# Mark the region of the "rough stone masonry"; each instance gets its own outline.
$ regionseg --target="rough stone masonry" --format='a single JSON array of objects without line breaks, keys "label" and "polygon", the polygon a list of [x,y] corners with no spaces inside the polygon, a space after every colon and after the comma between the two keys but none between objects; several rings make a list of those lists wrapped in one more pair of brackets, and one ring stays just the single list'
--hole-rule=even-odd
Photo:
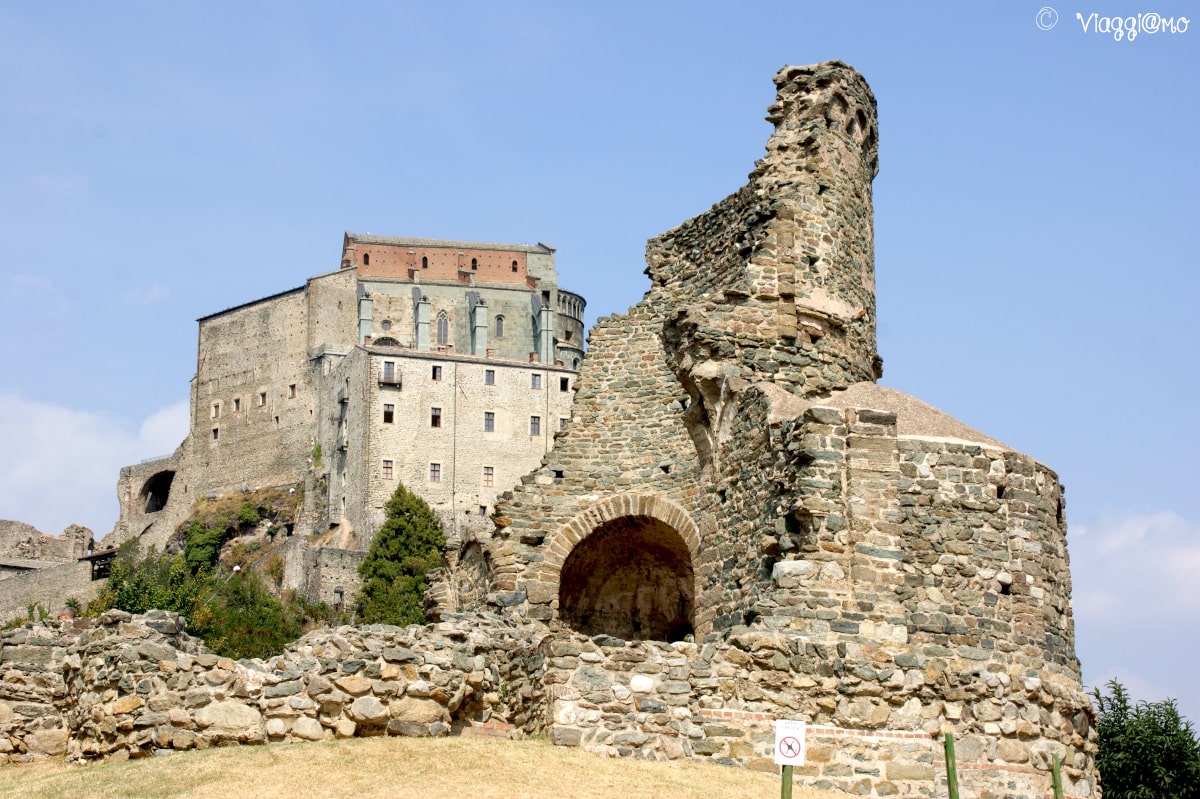
[{"label": "rough stone masonry", "polygon": [[17,758],[39,751],[65,751],[82,758],[149,754],[162,749],[370,734],[434,735],[481,729],[500,734],[548,733],[554,742],[616,756],[701,759],[771,771],[772,722],[780,717],[808,721],[808,759],[797,780],[855,796],[945,796],[941,738],[955,733],[963,797],[1019,799],[1048,795],[1052,756],[1062,758],[1067,796],[1098,797],[1093,716],[1075,657],[1062,489],[1052,470],[917,400],[874,383],[882,370],[875,343],[871,184],[878,168],[875,100],[862,77],[843,63],[781,69],[769,118],[776,128],[746,187],[647,245],[649,292],[629,313],[602,319],[592,332],[570,423],[543,464],[497,503],[494,534],[463,543],[431,594],[442,610],[440,622],[423,628],[342,628],[312,633],[271,661],[232,663],[197,649],[168,618],[130,619],[111,614],[93,627],[29,626],[0,638],[0,746]]}]

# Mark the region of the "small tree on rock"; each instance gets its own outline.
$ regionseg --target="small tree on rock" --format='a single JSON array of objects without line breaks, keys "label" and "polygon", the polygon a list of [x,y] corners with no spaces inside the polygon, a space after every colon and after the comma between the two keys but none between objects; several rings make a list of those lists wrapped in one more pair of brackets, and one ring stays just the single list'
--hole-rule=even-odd
[{"label": "small tree on rock", "polygon": [[1200,747],[1190,723],[1181,717],[1173,700],[1152,703],[1144,702],[1133,703],[1124,687],[1115,679],[1106,684],[1110,695],[1105,695],[1097,688],[1094,693],[1098,712],[1097,730],[1099,739],[1097,762],[1104,799],[1200,799]]},{"label": "small tree on rock", "polygon": [[357,599],[357,615],[364,623],[383,623],[402,625],[426,622],[423,606],[427,572],[441,564],[441,553],[446,543],[440,520],[424,500],[400,484],[385,506],[386,519],[373,540],[367,555],[358,570],[363,584]]}]

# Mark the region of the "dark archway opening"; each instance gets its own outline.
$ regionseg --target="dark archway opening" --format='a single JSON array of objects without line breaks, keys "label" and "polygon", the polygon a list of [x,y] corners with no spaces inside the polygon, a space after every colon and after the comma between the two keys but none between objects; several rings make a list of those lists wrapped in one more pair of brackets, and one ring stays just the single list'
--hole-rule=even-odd
[{"label": "dark archway opening", "polygon": [[589,636],[603,633],[629,640],[681,640],[694,630],[694,575],[689,550],[680,535],[668,525],[652,517],[626,516],[607,522],[578,544],[567,557],[560,574],[559,597],[559,616],[570,627]]},{"label": "dark archway opening", "polygon": [[167,470],[157,473],[147,480],[141,492],[141,496],[145,501],[145,513],[151,513],[158,512],[164,508],[169,498],[170,491],[175,475],[174,471]]}]

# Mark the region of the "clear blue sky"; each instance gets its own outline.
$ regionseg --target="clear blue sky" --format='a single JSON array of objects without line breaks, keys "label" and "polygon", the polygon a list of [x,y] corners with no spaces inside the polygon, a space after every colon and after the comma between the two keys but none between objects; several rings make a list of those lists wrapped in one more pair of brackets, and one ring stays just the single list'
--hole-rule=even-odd
[{"label": "clear blue sky", "polygon": [[589,320],[626,309],[645,291],[643,243],[741,187],[771,129],[763,120],[778,67],[841,58],[864,73],[879,100],[881,172],[875,184],[879,326],[886,383],[924,399],[1056,469],[1066,485],[1080,657],[1090,684],[1118,675],[1142,698],[1178,697],[1187,716],[1200,722],[1200,691],[1191,681],[1200,646],[1200,512],[1191,504],[1200,445],[1196,418],[1198,338],[1195,328],[1200,28],[1124,39],[1083,29],[1075,13],[1186,15],[1186,4],[1114,0],[1102,5],[1057,5],[1059,24],[1044,32],[1034,23],[1043,2],[891,3],[164,3],[8,2],[0,6],[0,435],[7,452],[0,470],[0,514],[55,533],[74,521],[105,533],[116,518],[115,482],[119,465],[170,451],[184,435],[188,382],[195,369],[195,317],[294,286],[338,265],[342,231],[553,244],[562,284],[589,299]]}]

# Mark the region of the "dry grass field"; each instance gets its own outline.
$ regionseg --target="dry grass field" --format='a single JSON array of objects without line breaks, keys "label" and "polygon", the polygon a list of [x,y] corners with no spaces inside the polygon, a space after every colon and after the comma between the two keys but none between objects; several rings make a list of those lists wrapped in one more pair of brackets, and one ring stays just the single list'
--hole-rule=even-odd
[{"label": "dry grass field", "polygon": [[[770,799],[780,794],[778,776],[693,762],[649,762],[609,759],[535,740],[369,738],[283,746],[237,747],[173,754],[159,758],[75,767],[58,760],[0,767],[0,799],[21,799],[181,797],[232,799],[464,799]],[[837,795],[795,787],[793,799],[834,799]]]}]

